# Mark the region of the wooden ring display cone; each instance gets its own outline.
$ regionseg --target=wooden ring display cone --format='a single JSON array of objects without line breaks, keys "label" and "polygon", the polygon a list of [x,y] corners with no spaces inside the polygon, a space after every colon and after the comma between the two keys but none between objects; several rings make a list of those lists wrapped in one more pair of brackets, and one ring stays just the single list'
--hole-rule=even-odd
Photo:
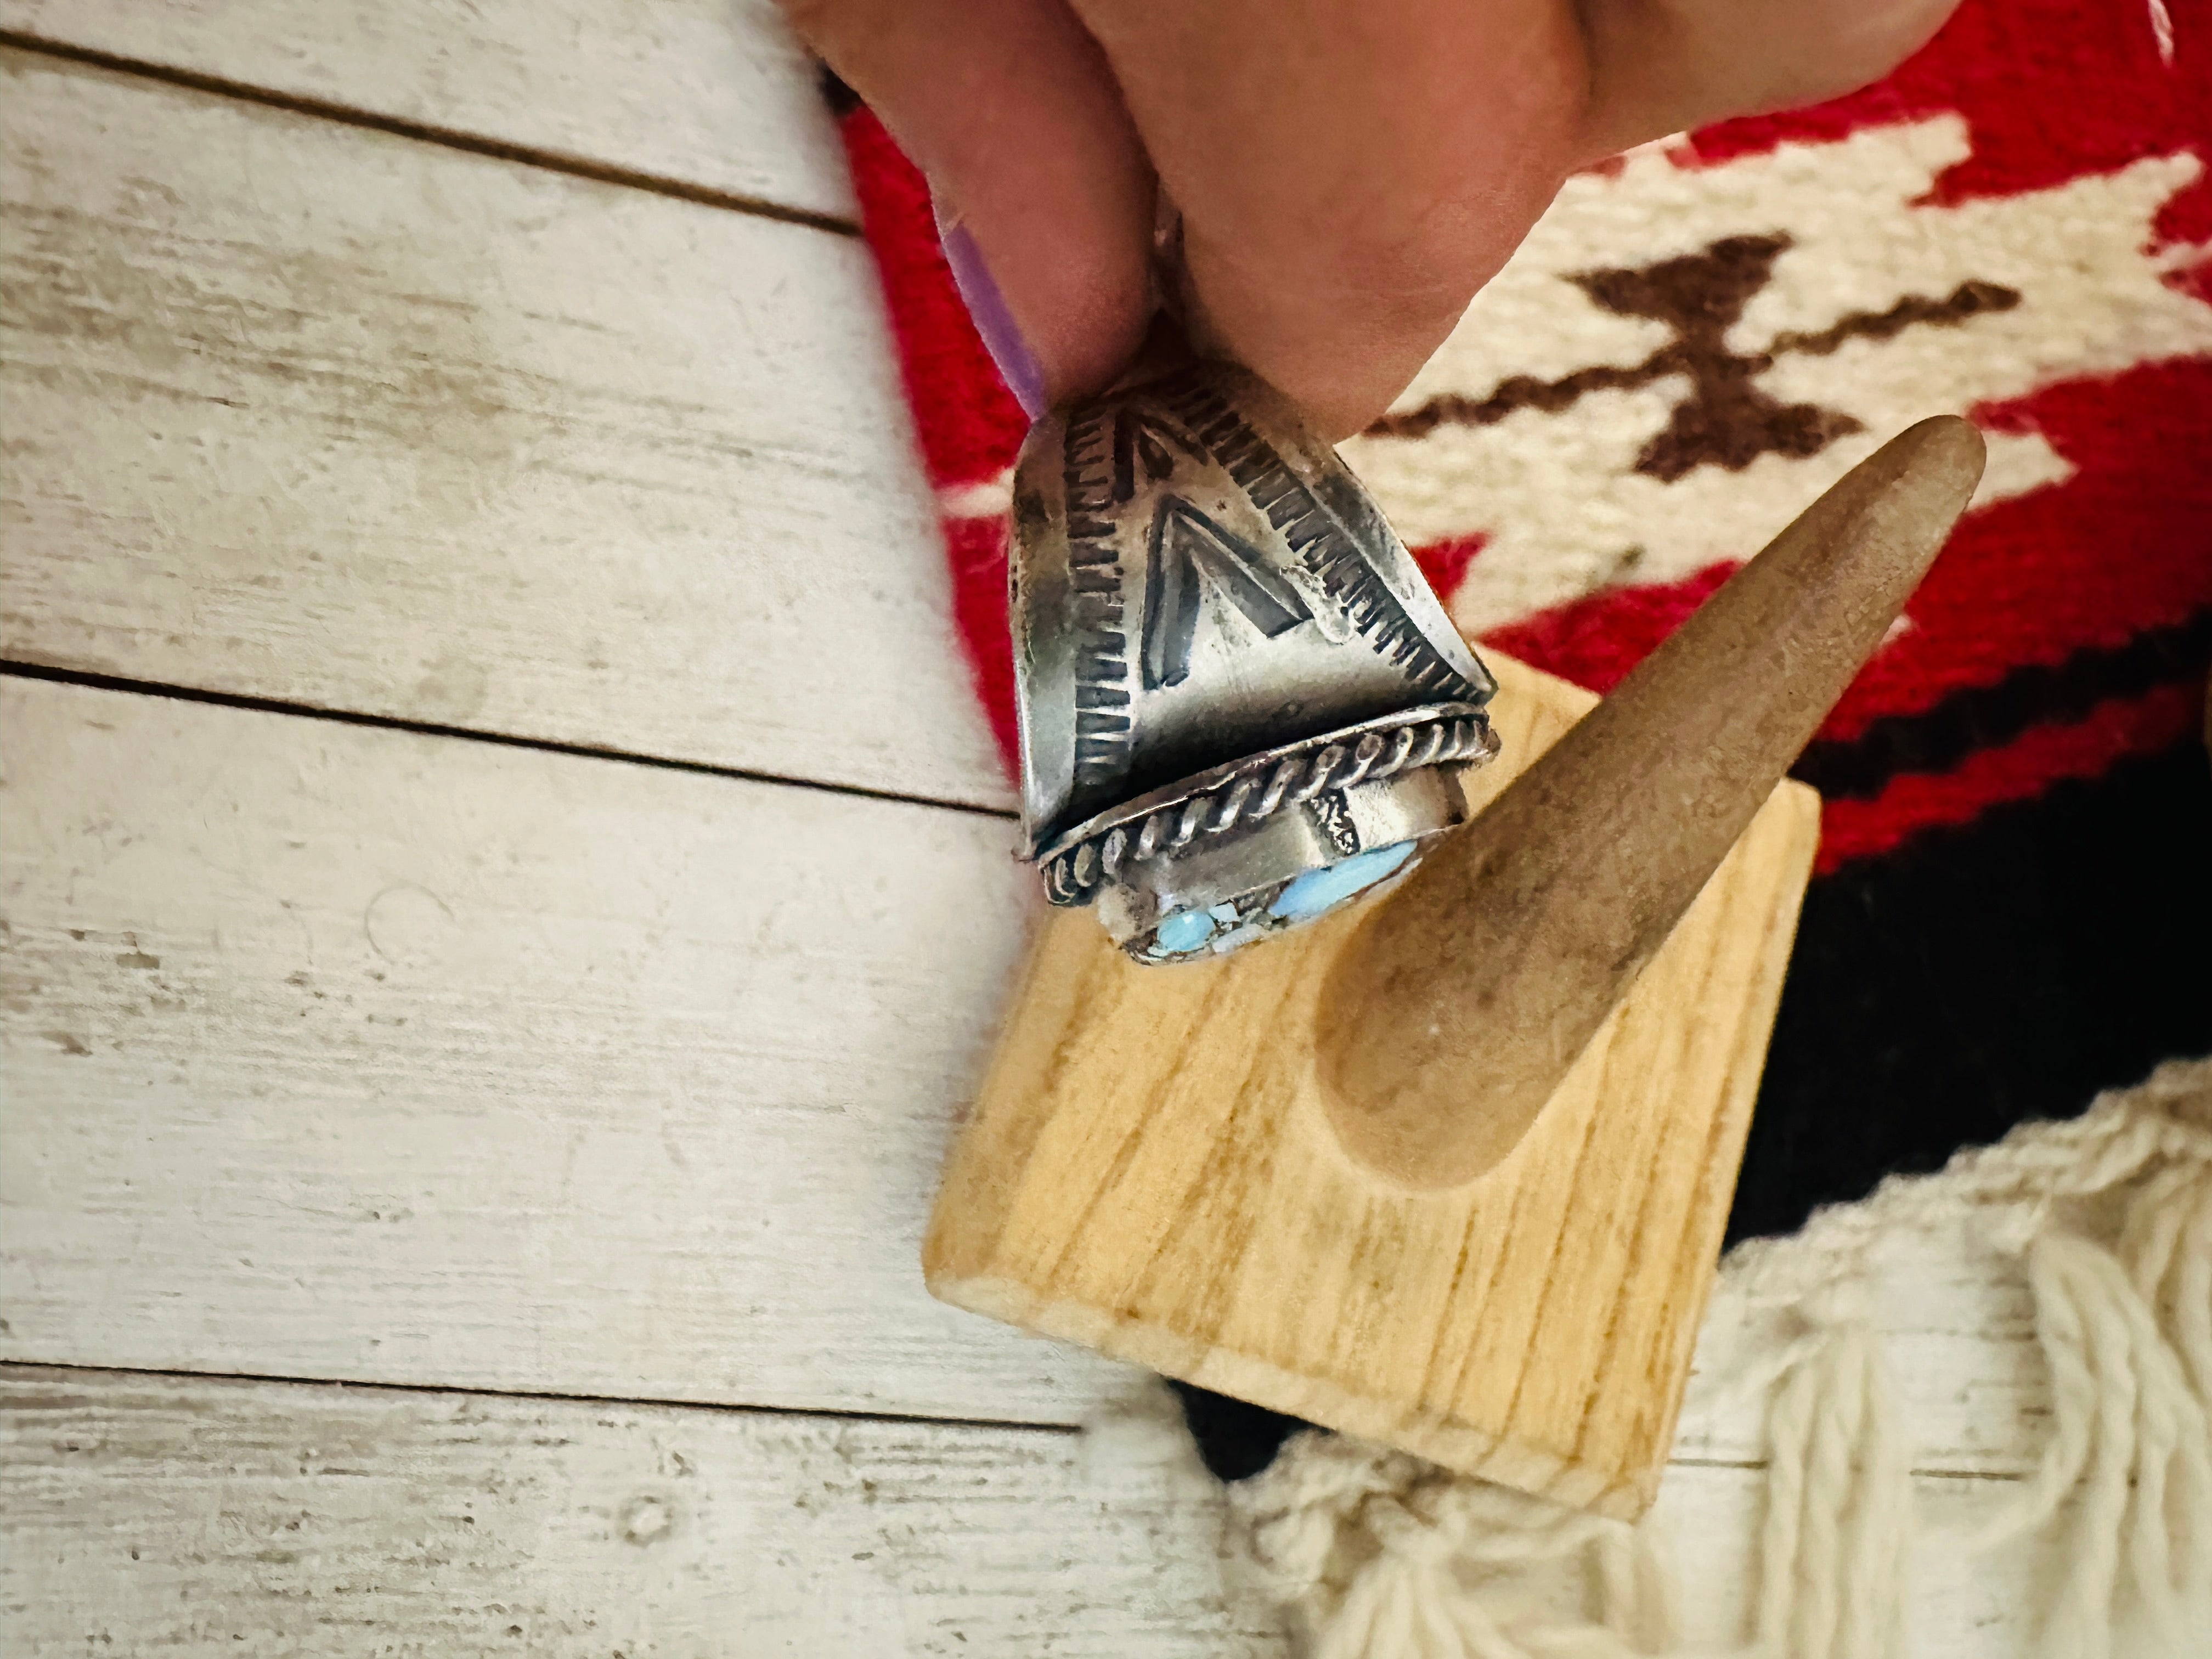
[{"label": "wooden ring display cone", "polygon": [[975,1107],[950,1158],[922,1256],[930,1289],[947,1301],[1504,1483],[1620,1516],[1638,1514],[1656,1492],[1710,1283],[1819,823],[1813,793],[1778,779],[1917,582],[1979,477],[1981,440],[1961,421],[1916,426],[1837,484],[1606,701],[1494,656],[1500,759],[1468,779],[1476,817],[1388,896],[1243,953],[1186,967],[1137,967],[1080,911],[1054,916],[1036,945]]},{"label": "wooden ring display cone", "polygon": [[[1967,502],[1983,470],[1984,441],[1967,422],[1944,416],[1917,423],[1861,465],[1784,532],[1471,824],[1443,842],[1386,906],[1376,907],[1334,963],[1320,1005],[1318,1053],[1333,1123],[1352,1156],[1389,1177],[1417,1187],[1456,1184],[1494,1165],[1513,1148],[1893,623]],[[1481,1055],[1480,1078],[1470,1085],[1465,1057]]]}]

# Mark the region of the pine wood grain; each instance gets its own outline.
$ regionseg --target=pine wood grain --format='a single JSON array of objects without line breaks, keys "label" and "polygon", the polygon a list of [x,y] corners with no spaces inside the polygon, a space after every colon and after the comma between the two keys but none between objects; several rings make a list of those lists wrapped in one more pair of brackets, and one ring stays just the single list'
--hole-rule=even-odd
[{"label": "pine wood grain", "polygon": [[[1105,1446],[1032,1431],[13,1367],[0,1372],[0,1612],[10,1656],[297,1654],[525,1652],[555,1659],[795,1653],[825,1659],[880,1659],[886,1655],[1124,1659],[1270,1659],[1288,1651],[1245,1576],[1218,1556],[1219,1495]],[[2010,1659],[2025,1650],[2045,1559],[2033,1545],[1972,1554],[1968,1546],[2020,1483],[1922,1477],[1906,1652],[1917,1659]],[[1714,1652],[1741,1641],[1754,1585],[1762,1481],[1756,1470],[1689,1464],[1669,1470],[1653,1517],[1680,1561],[1687,1638]],[[1560,1582],[1551,1599],[1571,1607],[1574,1585]]]},{"label": "pine wood grain", "polygon": [[[1497,1480],[1612,1513],[1640,1513],[1655,1494],[1711,1278],[1818,825],[1817,800],[1800,785],[1781,785],[1518,1147],[1486,1176],[1447,1190],[1407,1192],[1355,1165],[1332,1138],[1315,1072],[1313,1024],[1318,989],[1361,915],[1342,915],[1263,949],[1203,965],[1150,969],[1130,963],[1079,911],[1054,921],[1034,954],[971,1121],[955,1147],[924,1249],[929,1286],[945,1299]],[[1496,661],[1501,758],[1470,777],[1488,799],[1595,704],[1589,694],[1510,661]]]},{"label": "pine wood grain", "polygon": [[0,387],[9,423],[1,647],[12,658],[85,671],[988,805],[1012,799],[954,641],[945,565],[930,498],[915,470],[866,250],[851,239],[15,52],[4,58]]},{"label": "pine wood grain", "polygon": [[1124,1460],[1088,1456],[1082,1438],[1065,1432],[30,1369],[0,1374],[0,1619],[11,1659],[85,1655],[532,1655],[548,1659],[792,1654],[814,1659],[1060,1655],[1069,1659],[1259,1659],[1286,1651],[1266,1605],[1224,1585],[1218,1496]]},{"label": "pine wood grain", "polygon": [[926,1296],[914,1260],[954,1108],[971,1092],[1021,937],[1024,875],[1010,856],[1013,827],[994,817],[56,684],[0,680],[0,905],[5,912],[7,1112],[0,1115],[0,1358],[1055,1422],[1079,1419],[1118,1369],[955,1313]]},{"label": "pine wood grain", "polygon": [[800,211],[848,216],[854,210],[848,181],[811,65],[770,0],[480,0],[465,6],[422,0],[368,5],[327,0],[0,0],[0,27],[53,42],[269,91]]}]

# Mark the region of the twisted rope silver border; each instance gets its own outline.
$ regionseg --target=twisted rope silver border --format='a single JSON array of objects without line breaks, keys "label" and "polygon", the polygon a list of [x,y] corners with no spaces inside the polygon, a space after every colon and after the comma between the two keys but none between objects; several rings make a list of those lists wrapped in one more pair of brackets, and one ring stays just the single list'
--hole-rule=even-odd
[{"label": "twisted rope silver border", "polygon": [[1480,713],[1458,713],[1364,734],[1354,743],[1329,742],[1309,753],[1296,753],[1273,760],[1261,755],[1214,785],[1158,807],[1140,819],[1095,832],[1040,860],[1040,874],[1048,902],[1063,907],[1087,903],[1101,885],[1116,878],[1124,861],[1178,850],[1202,835],[1217,834],[1271,817],[1286,803],[1301,805],[1328,789],[1343,789],[1431,765],[1486,762],[1500,746],[1487,719]]}]

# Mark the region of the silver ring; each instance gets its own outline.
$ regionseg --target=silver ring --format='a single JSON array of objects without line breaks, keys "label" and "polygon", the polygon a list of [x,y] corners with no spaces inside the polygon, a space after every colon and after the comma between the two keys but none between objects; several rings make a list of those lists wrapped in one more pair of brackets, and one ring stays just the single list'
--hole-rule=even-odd
[{"label": "silver ring", "polygon": [[1222,953],[1318,915],[1409,870],[1426,842],[1468,816],[1461,775],[1497,752],[1485,709],[1496,684],[1449,621],[1418,568],[1358,482],[1271,387],[1232,366],[1203,362],[1115,390],[1038,422],[1015,471],[1011,584],[1025,837],[1052,903],[1096,904],[1109,933],[1139,962],[1187,960]]}]

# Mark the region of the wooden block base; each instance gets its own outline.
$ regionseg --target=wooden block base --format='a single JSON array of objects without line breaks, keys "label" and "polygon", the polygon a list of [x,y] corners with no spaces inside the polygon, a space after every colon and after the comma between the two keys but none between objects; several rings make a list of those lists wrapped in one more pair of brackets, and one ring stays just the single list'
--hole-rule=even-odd
[{"label": "wooden block base", "polygon": [[[1358,908],[1261,947],[1200,966],[1137,968],[1082,911],[1055,915],[1037,942],[976,1107],[951,1154],[923,1254],[929,1288],[951,1304],[1097,1348],[1197,1384],[1416,1453],[1446,1466],[1613,1516],[1639,1515],[1655,1495],[1707,1294],[1818,828],[1817,797],[1781,785],[1510,1158],[1481,1177],[1454,1188],[1413,1194],[1382,1182],[1342,1154],[1326,1121],[1312,1063],[1314,1006],[1326,967],[1370,911]],[[1495,656],[1501,759],[1470,777],[1480,806],[1595,702],[1565,683]]]}]

